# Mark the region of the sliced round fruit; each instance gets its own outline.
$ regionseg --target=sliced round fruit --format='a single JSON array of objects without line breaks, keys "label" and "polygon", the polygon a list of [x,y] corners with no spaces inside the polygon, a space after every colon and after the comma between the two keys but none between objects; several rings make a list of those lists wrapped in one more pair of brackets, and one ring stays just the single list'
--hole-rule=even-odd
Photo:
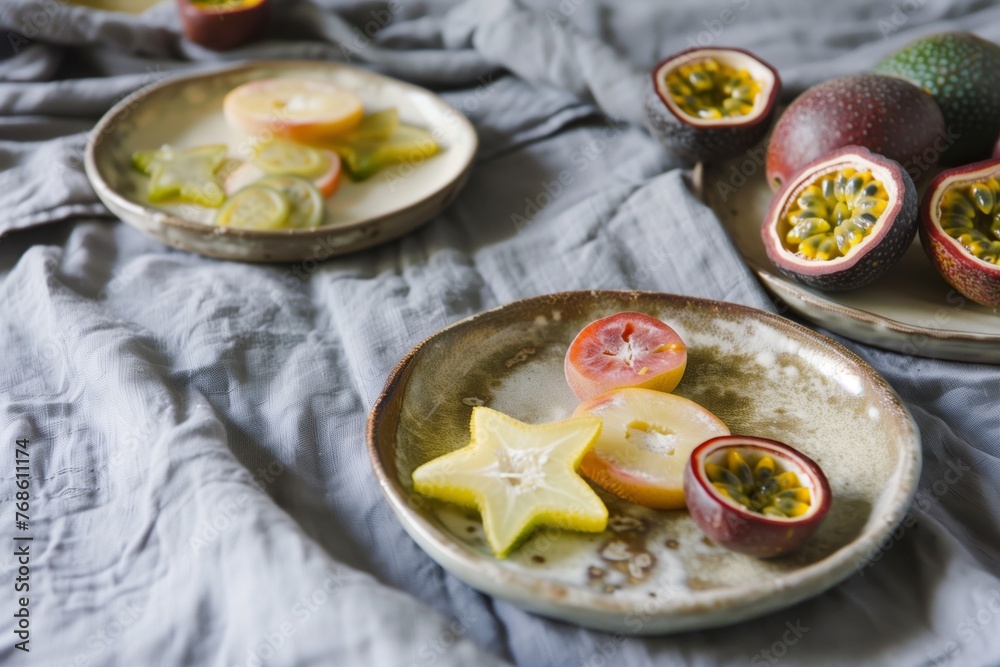
[{"label": "sliced round fruit", "polygon": [[[326,171],[310,179],[312,183],[324,198],[329,198],[336,192],[341,183],[342,163],[338,155],[331,151],[318,151],[323,157],[327,167]],[[225,190],[227,194],[232,195],[247,186],[270,175],[252,162],[246,162],[231,172],[225,182]]]},{"label": "sliced round fruit", "polygon": [[275,190],[285,198],[289,206],[289,212],[285,226],[292,228],[309,228],[318,226],[323,222],[324,207],[323,198],[321,194],[311,182],[299,177],[287,175],[265,177],[256,182],[255,185]]},{"label": "sliced round fruit", "polygon": [[937,102],[943,114],[948,131],[947,135],[942,137],[941,148],[946,149],[942,162],[951,165],[984,159],[988,156],[988,145],[1000,132],[1000,46],[966,32],[951,32],[924,37],[910,44],[877,65],[874,72],[900,77],[929,92]]},{"label": "sliced round fruit", "polygon": [[779,556],[798,549],[813,535],[828,512],[832,497],[828,480],[818,465],[811,459],[788,445],[772,440],[747,436],[728,435],[711,439],[697,447],[691,455],[684,473],[684,488],[688,509],[694,522],[716,544],[735,551],[762,558]]},{"label": "sliced round fruit", "polygon": [[914,85],[897,78],[870,74],[863,74],[832,79],[808,89],[786,109],[777,123],[768,145],[766,160],[767,180],[773,190],[777,190],[808,163],[823,157],[835,149],[850,145],[861,146],[901,163],[911,176],[917,177],[935,163],[942,152],[934,147],[945,134],[944,118],[932,96]]},{"label": "sliced round fruit", "polygon": [[686,367],[687,354],[685,344],[673,329],[658,319],[642,313],[622,312],[592,322],[577,335],[570,345],[564,361],[565,376],[572,391],[583,401],[617,388],[638,387],[670,392],[679,384]]},{"label": "sliced round fruit", "polygon": [[268,133],[302,142],[315,142],[334,139],[349,132],[358,126],[363,116],[362,100],[355,94],[330,82],[306,78],[288,77],[252,81],[239,86],[228,93],[223,102],[224,115],[231,126],[247,135],[264,135]]},{"label": "sliced round fruit", "polygon": [[774,197],[762,227],[764,245],[771,262],[784,274],[806,285],[825,290],[849,290],[871,283],[899,260],[913,241],[916,234],[918,201],[914,182],[899,164],[861,147],[849,146],[840,149],[808,165],[797,174]]},{"label": "sliced round fruit", "polygon": [[311,178],[326,172],[329,168],[329,160],[323,152],[295,142],[280,139],[268,143],[259,148],[251,161],[262,170],[271,174],[286,174],[307,177]]},{"label": "sliced round fruit", "polygon": [[964,296],[980,304],[994,308],[1000,307],[1000,160],[993,159],[941,172],[925,192],[921,210],[921,241],[925,251],[943,278]]},{"label": "sliced round fruit", "polygon": [[276,190],[254,184],[240,191],[226,201],[215,216],[215,224],[219,226],[256,230],[272,230],[286,227],[290,209],[289,202]]},{"label": "sliced round fruit", "polygon": [[666,149],[676,156],[688,162],[719,160],[737,155],[753,146],[764,137],[773,118],[781,85],[777,70],[749,52],[731,48],[694,48],[673,55],[661,62],[652,72],[652,83],[647,92],[646,108],[649,125]]},{"label": "sliced round fruit", "polygon": [[706,440],[730,433],[726,425],[709,411],[690,400],[674,395],[648,389],[627,388],[616,390],[582,403],[574,413],[574,417],[593,416],[602,419],[601,431],[593,447],[583,458],[580,469],[587,477],[611,493],[637,504],[658,509],[679,509],[685,506],[683,486],[684,469],[691,452]]}]

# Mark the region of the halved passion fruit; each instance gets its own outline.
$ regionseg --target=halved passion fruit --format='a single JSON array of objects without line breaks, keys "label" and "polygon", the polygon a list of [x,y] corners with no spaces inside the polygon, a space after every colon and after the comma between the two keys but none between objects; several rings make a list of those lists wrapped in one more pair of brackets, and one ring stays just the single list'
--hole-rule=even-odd
[{"label": "halved passion fruit", "polygon": [[737,435],[717,437],[702,444],[693,451],[685,471],[684,490],[687,506],[693,520],[712,541],[731,550],[762,558],[779,556],[799,548],[812,536],[829,510],[831,499],[829,483],[819,466],[809,458],[788,445],[769,439]]},{"label": "halved passion fruit", "polygon": [[652,84],[647,93],[647,116],[651,128],[665,147],[678,157],[689,162],[725,159],[745,152],[764,137],[773,118],[780,89],[780,79],[775,69],[749,52],[730,48],[694,48],[674,55],[661,62],[652,72]]},{"label": "halved passion fruit", "polygon": [[838,150],[808,165],[794,176],[774,197],[762,227],[763,242],[770,260],[781,272],[802,283],[822,290],[844,290],[857,288],[872,282],[902,257],[916,235],[918,199],[913,181],[898,163],[860,147],[850,146]]},{"label": "halved passion fruit", "polygon": [[966,297],[983,305],[994,308],[1000,307],[1000,158],[981,162],[944,171],[933,181],[925,194],[921,209],[922,222],[920,232],[923,247],[942,277]]}]

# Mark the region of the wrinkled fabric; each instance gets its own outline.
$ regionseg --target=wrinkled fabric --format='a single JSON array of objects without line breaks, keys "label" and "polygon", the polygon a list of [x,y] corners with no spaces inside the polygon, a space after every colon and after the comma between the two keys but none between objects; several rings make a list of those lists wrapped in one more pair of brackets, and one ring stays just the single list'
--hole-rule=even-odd
[{"label": "wrinkled fabric", "polygon": [[[14,649],[16,560],[9,547],[0,548],[0,663],[49,665],[629,665],[1000,665],[1000,372],[996,367],[919,359],[845,342],[886,376],[921,426],[925,459],[917,501],[889,547],[842,585],[799,605],[738,626],[661,638],[624,638],[547,620],[472,590],[434,564],[404,532],[382,498],[367,460],[365,418],[394,364],[418,341],[457,319],[512,300],[553,291],[599,288],[647,289],[721,299],[781,312],[746,269],[713,215],[692,194],[684,173],[642,128],[641,96],[649,67],[668,54],[697,44],[739,45],[777,65],[791,94],[828,76],[861,71],[917,35],[965,28],[1000,42],[1000,7],[981,1],[786,3],[773,0],[686,0],[668,3],[565,0],[278,2],[266,40],[221,55],[183,40],[172,1],[137,15],[100,12],[46,0],[3,0],[0,11],[0,134],[0,536],[13,537],[15,440],[30,439],[31,656]],[[81,166],[87,131],[112,104],[137,88],[175,72],[260,57],[319,58],[365,66],[431,87],[472,119],[482,142],[471,181],[452,206],[427,226],[390,244],[313,266],[258,266],[213,260],[164,247],[110,216],[89,188]]]}]

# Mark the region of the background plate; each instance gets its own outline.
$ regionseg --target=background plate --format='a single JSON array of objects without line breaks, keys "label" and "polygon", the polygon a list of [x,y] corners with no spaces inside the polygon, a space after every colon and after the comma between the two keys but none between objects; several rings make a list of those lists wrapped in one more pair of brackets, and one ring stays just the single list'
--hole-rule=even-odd
[{"label": "background plate", "polygon": [[[396,367],[369,418],[370,459],[382,489],[406,531],[438,563],[474,587],[543,614],[597,628],[634,634],[656,634],[721,625],[757,616],[817,594],[865,565],[904,513],[911,500],[920,471],[919,433],[897,396],[873,369],[835,342],[780,317],[742,306],[663,294],[600,291],[567,293],[522,300],[459,322],[421,343]],[[568,417],[577,403],[564,380],[563,359],[570,340],[590,321],[623,310],[637,310],[660,318],[678,330],[689,347],[689,364],[677,392],[705,406],[726,422],[733,432],[774,438],[796,446],[819,463],[832,483],[833,503],[825,522],[801,552],[766,561],[730,552],[707,542],[685,511],[658,511],[642,508],[601,493],[610,510],[609,529],[600,535],[541,530],[504,560],[494,558],[485,544],[478,515],[413,494],[410,474],[417,465],[467,444],[472,406],[485,405],[536,424]]]},{"label": "background plate", "polygon": [[912,355],[955,360],[1000,363],[1000,313],[966,299],[940,277],[916,240],[901,260],[876,282],[863,288],[847,292],[824,292],[806,287],[789,279],[776,270],[767,257],[759,231],[773,194],[766,182],[763,165],[745,155],[740,158],[713,165],[705,165],[700,185],[702,199],[713,209],[748,264],[767,288],[803,317],[834,332],[857,341]]},{"label": "background plate", "polygon": [[[318,61],[260,61],[210,72],[170,78],[136,92],[112,108],[93,130],[86,154],[87,175],[100,198],[115,215],[166,244],[215,257],[252,261],[295,261],[321,259],[362,249],[396,238],[432,219],[455,198],[468,177],[477,147],[476,131],[464,116],[425,89],[355,67]],[[443,148],[441,153],[425,161],[388,167],[362,183],[352,183],[345,175],[340,188],[326,203],[326,219],[322,227],[305,230],[252,231],[211,226],[215,210],[186,204],[154,206],[146,202],[145,190],[148,179],[131,168],[131,154],[138,149],[154,149],[166,144],[182,149],[210,143],[228,143],[233,155],[245,154],[248,140],[227,126],[221,110],[224,96],[235,87],[250,80],[288,76],[329,80],[360,95],[367,113],[395,106],[402,122],[418,125],[430,131]]]}]

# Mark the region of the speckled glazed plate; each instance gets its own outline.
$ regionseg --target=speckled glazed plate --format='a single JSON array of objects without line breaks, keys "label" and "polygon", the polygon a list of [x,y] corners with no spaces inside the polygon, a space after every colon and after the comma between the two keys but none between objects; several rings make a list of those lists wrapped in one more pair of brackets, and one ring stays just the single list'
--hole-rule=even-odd
[{"label": "speckled glazed plate", "polygon": [[1000,364],[1000,313],[970,301],[957,292],[938,275],[916,240],[901,260],[876,282],[861,289],[845,292],[824,292],[806,287],[782,275],[768,260],[761,237],[760,230],[773,194],[766,183],[763,165],[744,154],[741,158],[705,167],[699,183],[703,199],[715,212],[746,261],[767,289],[787,303],[791,309],[805,318],[836,333],[860,342],[916,356]]},{"label": "speckled glazed plate", "polygon": [[[355,67],[320,61],[260,61],[224,69],[165,79],[140,90],[113,107],[92,131],[86,154],[86,171],[95,191],[112,212],[130,224],[168,245],[214,257],[247,261],[282,262],[314,260],[360,250],[395,238],[420,226],[441,212],[457,195],[469,176],[477,145],[476,131],[463,115],[425,89]],[[401,121],[428,129],[442,147],[441,153],[423,162],[390,166],[362,183],[353,183],[345,176],[338,191],[326,201],[326,217],[323,225],[314,229],[263,231],[216,227],[210,224],[216,210],[192,205],[150,205],[145,198],[147,179],[130,167],[132,153],[138,149],[154,149],[166,144],[182,149],[205,144],[228,143],[232,157],[246,156],[250,143],[226,124],[222,111],[223,97],[236,86],[255,79],[293,76],[331,81],[359,94],[368,113],[395,106]]]},{"label": "speckled glazed plate", "polygon": [[[380,486],[406,531],[438,563],[471,586],[541,614],[592,627],[634,634],[659,634],[722,625],[748,619],[816,595],[855,572],[877,554],[878,544],[901,519],[913,496],[921,462],[919,432],[898,397],[872,368],[835,342],[777,316],[737,305],[663,294],[600,291],[565,293],[528,299],[474,316],[447,328],[415,347],[395,369],[371,414],[368,433],[371,461]],[[569,417],[577,402],[564,381],[563,360],[569,342],[589,321],[624,310],[641,311],[660,318],[679,331],[689,348],[689,364],[677,392],[709,408],[735,432],[775,438],[796,446],[819,463],[830,479],[833,507],[818,532],[801,551],[778,559],[759,560],[722,549],[706,540],[685,511],[654,511],[602,494],[610,513],[609,530],[597,535],[548,530],[535,534],[503,561],[490,555],[477,514],[415,495],[410,474],[420,464],[467,444],[472,406],[486,405],[528,422],[541,423]]]}]

